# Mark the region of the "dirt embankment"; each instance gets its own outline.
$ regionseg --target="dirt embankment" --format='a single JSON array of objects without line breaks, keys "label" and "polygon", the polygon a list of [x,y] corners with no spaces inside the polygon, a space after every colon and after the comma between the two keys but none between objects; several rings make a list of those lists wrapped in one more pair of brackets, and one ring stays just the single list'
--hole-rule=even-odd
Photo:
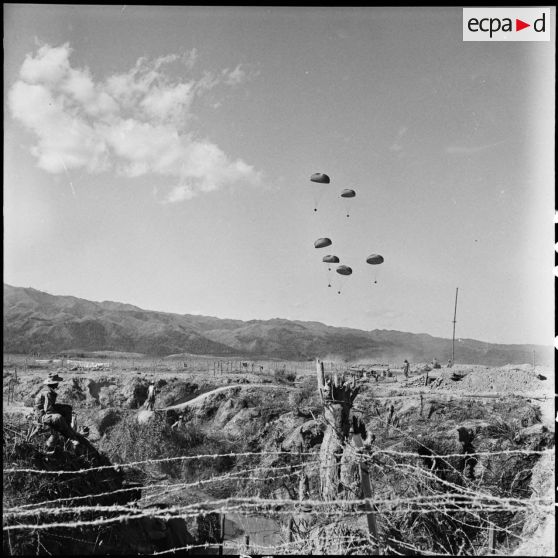
[{"label": "dirt embankment", "polygon": [[533,468],[530,486],[533,500],[542,498],[542,502],[550,508],[550,513],[544,513],[537,511],[527,517],[521,533],[523,541],[514,552],[514,556],[555,556],[555,534],[556,530],[555,515],[551,509],[554,504],[554,488],[555,468],[554,455],[545,453]]},{"label": "dirt embankment", "polygon": [[[3,468],[15,470],[4,474],[3,497],[3,510],[4,528],[8,530],[3,538],[3,555],[36,555],[39,540],[41,551],[49,555],[65,555],[84,556],[94,554],[149,554],[198,542],[189,532],[183,519],[175,518],[164,520],[149,517],[133,518],[133,512],[138,510],[136,502],[142,498],[142,491],[127,480],[125,471],[114,467],[106,456],[88,451],[69,450],[59,446],[53,454],[44,452],[41,435],[25,442],[17,432],[17,424],[7,432],[4,430]],[[114,522],[109,529],[102,525],[87,525],[88,516],[78,512],[72,513],[72,509],[84,506],[127,506],[131,513],[127,522]],[[42,530],[39,537],[36,532],[9,528],[18,526],[27,519],[25,512],[35,510],[37,523],[57,523],[58,526]],[[66,511],[61,513],[48,513],[56,504],[65,506]],[[71,474],[58,476],[55,483],[49,471],[66,471]],[[83,526],[77,527],[73,525],[76,517],[86,521]],[[109,518],[119,513],[107,511],[104,516]],[[33,473],[34,469],[46,472],[43,474]],[[21,509],[23,503],[28,510]]]},{"label": "dirt embankment", "polygon": [[486,393],[491,394],[517,394],[536,395],[541,396],[552,395],[554,391],[554,374],[549,370],[534,369],[529,365],[515,366],[510,365],[499,368],[467,367],[442,370],[439,375],[440,381],[438,385],[440,389],[448,388],[457,391],[480,394]]},{"label": "dirt embankment", "polygon": [[237,394],[242,390],[272,390],[291,391],[297,389],[289,386],[282,386],[267,384],[233,384],[217,388],[194,397],[185,402],[178,403],[164,408],[162,410],[167,411],[171,410],[176,411],[180,411],[189,408],[194,408],[202,406],[206,401],[218,395],[231,390],[231,395]]}]

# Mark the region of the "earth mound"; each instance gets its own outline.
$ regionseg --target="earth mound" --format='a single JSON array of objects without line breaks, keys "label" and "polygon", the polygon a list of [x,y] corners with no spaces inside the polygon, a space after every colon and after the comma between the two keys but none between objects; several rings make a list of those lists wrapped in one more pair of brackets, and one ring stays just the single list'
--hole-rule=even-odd
[{"label": "earth mound", "polygon": [[[11,423],[4,414],[3,439],[4,483],[3,490],[4,529],[3,548],[4,555],[27,555],[38,554],[83,556],[93,554],[147,554],[194,543],[183,520],[175,517],[166,521],[142,515],[135,503],[141,498],[141,488],[127,479],[123,470],[93,448],[71,449],[59,445],[53,453],[45,451],[40,435],[27,440],[25,431],[16,423]],[[103,514],[110,528],[98,521],[99,513],[95,510],[97,506],[119,506]],[[110,521],[122,513],[122,506],[127,506],[129,521]],[[33,524],[57,524],[51,528],[33,529]]]}]

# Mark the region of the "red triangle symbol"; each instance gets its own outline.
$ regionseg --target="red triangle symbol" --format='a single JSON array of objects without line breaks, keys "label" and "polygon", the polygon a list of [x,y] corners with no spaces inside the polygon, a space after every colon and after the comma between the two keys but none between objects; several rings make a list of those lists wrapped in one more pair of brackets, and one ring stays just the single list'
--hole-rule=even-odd
[{"label": "red triangle symbol", "polygon": [[528,27],[531,25],[519,19],[516,19],[516,31],[519,31]]}]

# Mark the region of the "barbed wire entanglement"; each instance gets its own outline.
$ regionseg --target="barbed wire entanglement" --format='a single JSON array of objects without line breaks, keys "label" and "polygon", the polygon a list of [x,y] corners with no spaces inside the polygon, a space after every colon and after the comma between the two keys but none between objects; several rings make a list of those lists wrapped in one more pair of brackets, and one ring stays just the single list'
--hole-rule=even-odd
[{"label": "barbed wire entanglement", "polygon": [[[204,459],[216,459],[222,457],[241,457],[252,456],[281,455],[292,456],[294,453],[287,451],[263,451],[259,452],[231,452],[216,454],[206,454],[190,456],[181,456],[165,458],[152,459],[87,468],[69,471],[67,470],[45,470],[30,468],[8,468],[3,470],[3,474],[20,473],[25,473],[47,475],[62,475],[79,474],[112,469],[117,470],[128,468],[137,467],[138,465],[157,464],[168,462],[185,461]],[[545,450],[510,450],[489,452],[475,452],[466,455],[483,456],[506,455],[536,455],[553,454],[555,449],[547,449]],[[374,449],[372,455],[355,453],[358,456],[365,459],[378,455],[384,454],[418,458],[424,457],[423,454],[412,452],[402,452],[386,449]],[[450,457],[463,457],[462,453],[437,455],[433,453],[433,457],[449,458]],[[316,452],[299,452],[294,455],[307,456],[316,456]]]},{"label": "barbed wire entanglement", "polygon": [[[517,443],[502,426],[507,443],[476,445],[464,454],[456,438],[446,444],[410,423],[401,424],[365,405],[352,410],[367,417],[366,423],[377,438],[362,436],[363,445],[352,445],[350,435],[343,452],[331,454],[336,458],[325,466],[320,455],[320,440],[299,444],[293,429],[311,417],[297,419],[288,429],[273,432],[273,437],[256,433],[261,443],[255,446],[249,443],[184,446],[184,455],[144,452],[118,453],[118,463],[99,460],[76,460],[72,465],[53,458],[44,460],[38,452],[22,459],[4,459],[3,481],[6,487],[38,487],[33,498],[4,498],[3,537],[11,549],[16,538],[27,538],[33,553],[53,552],[52,541],[81,548],[84,554],[111,554],[117,539],[132,541],[134,554],[198,553],[285,554],[329,554],[458,555],[511,554],[514,548],[531,539],[524,529],[525,523],[554,514],[552,494],[530,490],[529,484],[534,464],[544,459],[554,463],[555,451],[551,443]],[[348,456],[356,468],[363,466],[369,473],[372,495],[367,497],[340,475],[338,495],[326,500],[320,493],[320,478],[330,468],[339,467]],[[29,444],[18,425],[4,424],[4,440],[9,444]],[[315,409],[311,419],[317,431],[331,426]],[[374,533],[367,522],[372,510],[379,529]],[[173,536],[173,525],[180,530],[183,536]],[[474,474],[468,474],[470,462],[475,464]],[[144,444],[153,443],[148,435]]]},{"label": "barbed wire entanglement", "polygon": [[[342,499],[327,501],[310,498],[305,499],[280,497],[264,498],[257,496],[201,499],[191,504],[162,506],[149,503],[166,494],[186,493],[191,489],[224,482],[267,483],[317,473],[319,465],[316,452],[298,452],[295,457],[302,463],[253,467],[193,482],[144,483],[138,487],[112,490],[96,495],[105,496],[138,489],[147,493],[141,506],[136,502],[125,505],[80,505],[89,495],[83,495],[4,507],[4,531],[46,531],[60,529],[77,530],[126,523],[147,518],[167,521],[174,518],[191,519],[210,514],[240,514],[247,517],[266,515],[280,520],[294,517],[311,524],[307,532],[309,538],[268,545],[251,542],[251,552],[299,553],[326,543],[332,548],[341,545],[369,545],[374,548],[380,541],[390,553],[401,554],[411,551],[424,554],[426,549],[420,541],[414,544],[392,533],[377,541],[366,535],[329,533],[320,543],[318,532],[324,521],[363,517],[363,504],[371,503],[386,524],[398,516],[407,518],[432,515],[449,519],[465,539],[465,529],[494,530],[517,541],[523,539],[516,528],[523,522],[519,519],[504,526],[490,517],[497,513],[518,514],[552,514],[553,503],[545,496],[522,498],[494,494],[472,482],[464,483],[442,478],[435,471],[416,464],[425,457],[421,453],[376,448],[372,446],[369,452],[358,452],[357,458],[381,474],[398,474],[409,483],[426,488],[422,493],[400,497],[385,497]],[[133,467],[152,462],[147,460],[71,471],[11,467],[4,470],[4,482],[12,482],[18,475],[25,474],[53,476],[81,475],[100,470]],[[248,452],[162,458],[156,462],[204,460],[227,456],[241,457],[292,456],[288,451]],[[536,450],[520,450],[476,452],[480,456],[554,456],[554,449]],[[171,549],[176,551],[202,549],[221,544],[225,548],[247,551],[245,542],[225,540],[220,542],[181,545]],[[429,555],[450,555],[446,550],[432,548]],[[463,457],[459,453],[440,457]]]}]

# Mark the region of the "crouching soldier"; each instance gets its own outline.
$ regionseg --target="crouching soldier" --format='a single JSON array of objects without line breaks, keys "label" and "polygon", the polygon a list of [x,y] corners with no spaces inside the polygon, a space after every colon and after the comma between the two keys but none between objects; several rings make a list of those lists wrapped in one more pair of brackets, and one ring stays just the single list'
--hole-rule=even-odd
[{"label": "crouching soldier", "polygon": [[178,430],[185,425],[186,421],[185,418],[185,414],[183,411],[179,416],[177,420],[171,425],[171,429],[174,430]]},{"label": "crouching soldier", "polygon": [[90,446],[89,442],[82,435],[78,433],[70,426],[72,422],[72,407],[69,405],[56,403],[58,383],[64,379],[53,372],[43,383],[46,386],[39,392],[35,398],[34,405],[35,417],[40,424],[50,427],[53,432],[46,444],[49,450],[53,450],[56,443],[57,433],[59,433],[71,440],[75,448],[80,442]]}]

